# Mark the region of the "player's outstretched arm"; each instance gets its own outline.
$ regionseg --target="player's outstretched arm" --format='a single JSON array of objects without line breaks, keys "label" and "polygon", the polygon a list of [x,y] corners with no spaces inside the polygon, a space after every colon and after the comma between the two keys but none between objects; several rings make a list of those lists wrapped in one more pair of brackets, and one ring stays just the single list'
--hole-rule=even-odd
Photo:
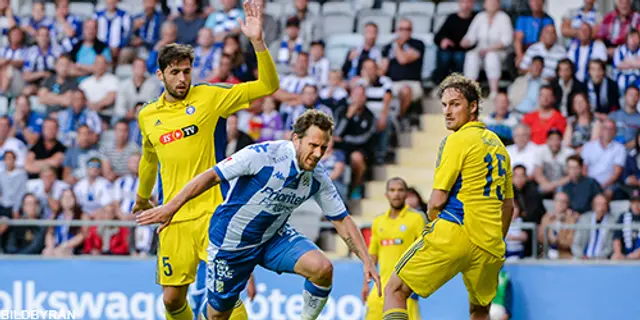
[{"label": "player's outstretched arm", "polygon": [[375,264],[369,255],[365,242],[359,229],[351,217],[347,215],[343,218],[339,220],[331,220],[337,232],[352,252],[358,256],[363,261],[364,267],[364,279],[367,284],[373,279],[378,289],[379,296],[381,296],[382,289],[378,272]]},{"label": "player's outstretched arm", "polygon": [[220,183],[220,178],[214,169],[211,169],[199,175],[188,183],[174,198],[165,205],[145,211],[138,216],[136,220],[141,225],[146,225],[158,223],[163,223],[158,229],[158,233],[169,224],[173,216],[185,203],[201,194],[205,191]]}]

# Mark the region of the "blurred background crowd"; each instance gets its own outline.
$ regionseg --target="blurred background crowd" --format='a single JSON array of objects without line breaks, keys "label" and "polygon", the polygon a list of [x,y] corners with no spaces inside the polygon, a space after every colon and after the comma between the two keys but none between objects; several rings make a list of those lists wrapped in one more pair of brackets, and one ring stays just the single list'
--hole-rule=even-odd
[{"label": "blurred background crowd", "polygon": [[[547,240],[551,250],[538,252],[550,258],[640,259],[638,230],[634,228],[578,230],[563,227],[570,223],[610,225],[640,222],[640,118],[640,2],[616,0],[614,11],[603,12],[590,0],[567,12],[559,22],[546,13],[544,0],[511,0],[407,2],[361,0],[314,3],[308,0],[281,0],[263,3],[265,38],[280,75],[281,89],[227,119],[227,156],[254,142],[289,138],[292,121],[307,109],[315,108],[332,115],[336,124],[335,136],[322,162],[345,203],[363,199],[365,182],[372,177],[372,167],[393,163],[401,134],[421,129],[420,116],[429,102],[438,106],[433,87],[454,71],[481,82],[487,94],[483,122],[505,142],[512,160],[518,213],[514,221],[537,223],[538,230],[521,230],[516,223],[507,237],[508,256],[513,259],[532,256],[532,239]],[[193,82],[238,83],[256,79],[256,57],[250,43],[241,34],[236,19],[244,16],[238,0],[137,0],[85,2],[0,0],[0,219],[133,220],[130,211],[136,196],[141,138],[136,115],[145,102],[157,98],[164,89],[156,76],[158,48],[173,41],[195,47]],[[0,252],[62,256],[76,254],[146,255],[154,252],[154,233],[151,228],[14,226],[0,225]],[[417,191],[411,189],[407,203],[426,212],[426,205]]]}]

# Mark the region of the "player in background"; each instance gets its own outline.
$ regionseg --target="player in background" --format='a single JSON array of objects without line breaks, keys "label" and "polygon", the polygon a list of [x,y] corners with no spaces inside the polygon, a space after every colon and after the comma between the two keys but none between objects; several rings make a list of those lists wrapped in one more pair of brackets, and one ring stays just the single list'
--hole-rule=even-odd
[{"label": "player in background", "polygon": [[[191,85],[191,74],[194,57],[193,48],[172,43],[162,47],[159,51],[157,76],[164,83],[165,91],[160,98],[147,104],[139,113],[139,123],[143,141],[143,152],[139,170],[140,180],[134,212],[139,212],[153,206],[149,199],[158,175],[159,204],[170,200],[194,177],[214,166],[218,160],[223,160],[226,146],[226,131],[225,118],[248,105],[252,101],[271,94],[279,88],[279,82],[274,63],[263,41],[262,16],[259,6],[245,1],[244,5],[246,22],[239,20],[242,31],[250,40],[255,48],[258,62],[258,80],[236,85]],[[167,319],[193,320],[193,312],[186,298],[189,284],[194,281],[199,260],[206,259],[209,219],[216,206],[222,202],[224,191],[217,187],[209,190],[177,212],[171,223],[159,233],[157,281],[162,287]],[[239,300],[238,319],[247,319],[244,307]]]},{"label": "player in background", "polygon": [[385,289],[384,306],[384,320],[408,319],[406,308],[406,300],[413,292],[423,297],[428,297],[461,271],[469,296],[471,319],[488,319],[490,304],[496,294],[499,273],[504,262],[505,244],[503,240],[509,228],[514,208],[511,165],[508,153],[499,138],[478,121],[481,92],[478,83],[455,73],[441,83],[439,92],[447,129],[454,132],[442,141],[437,157],[433,188],[428,207],[428,216],[432,221],[427,226],[421,238],[408,249],[398,263]]},{"label": "player in background", "polygon": [[[419,239],[426,223],[423,214],[411,208],[405,204],[408,186],[402,178],[396,177],[387,181],[385,194],[390,206],[386,213],[375,218],[371,228],[372,234],[369,249],[369,253],[374,263],[378,264],[380,273],[383,288],[391,276],[395,265],[402,255],[415,240]],[[366,303],[367,307],[366,320],[382,320],[383,308],[383,298],[378,294],[378,290],[374,287],[370,293],[370,284],[365,282],[362,291],[362,298]],[[413,295],[406,301],[410,320],[420,320],[420,315],[417,296]]]},{"label": "player in background", "polygon": [[323,167],[317,165],[326,150],[333,131],[333,123],[328,115],[313,109],[306,112],[296,120],[293,128],[292,141],[282,140],[248,146],[194,179],[172,200],[163,206],[143,212],[138,218],[138,223],[144,225],[162,222],[162,229],[184,205],[189,205],[189,200],[219,184],[228,185],[230,190],[226,198],[211,217],[208,268],[208,303],[209,319],[228,319],[234,305],[256,265],[280,273],[296,273],[306,278],[303,294],[302,320],[318,319],[331,291],[333,272],[332,263],[315,244],[289,226],[287,221],[293,210],[313,196],[325,215],[348,246],[364,262],[364,277],[367,282],[373,278],[380,291],[380,280],[375,266],[369,255],[360,231],[349,215],[331,180]]}]

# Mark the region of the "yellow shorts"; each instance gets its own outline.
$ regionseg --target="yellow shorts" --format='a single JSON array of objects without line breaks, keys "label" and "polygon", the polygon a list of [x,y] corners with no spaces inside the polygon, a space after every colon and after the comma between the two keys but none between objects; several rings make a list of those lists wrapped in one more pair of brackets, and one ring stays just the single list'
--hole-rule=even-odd
[{"label": "yellow shorts", "polygon": [[462,226],[442,219],[437,219],[427,225],[421,239],[417,240],[404,254],[396,266],[396,274],[417,294],[423,297],[428,297],[460,272],[463,274],[463,279],[469,295],[469,302],[475,305],[488,306],[495,297],[498,283],[498,276],[504,262],[503,258],[494,256],[471,242]]},{"label": "yellow shorts", "polygon": [[207,259],[208,233],[209,224],[211,215],[207,214],[196,219],[171,223],[159,234],[157,260],[156,282],[160,285],[165,286],[181,286],[190,284],[194,282],[199,262]]},{"label": "yellow shorts", "polygon": [[[375,285],[374,285],[367,299],[366,304],[367,309],[365,317],[365,320],[379,320],[383,318],[383,311],[384,301],[383,297],[378,297],[377,293],[377,289]],[[409,316],[409,320],[420,320],[421,318],[417,299],[409,298],[411,299],[407,299],[407,311]]]}]

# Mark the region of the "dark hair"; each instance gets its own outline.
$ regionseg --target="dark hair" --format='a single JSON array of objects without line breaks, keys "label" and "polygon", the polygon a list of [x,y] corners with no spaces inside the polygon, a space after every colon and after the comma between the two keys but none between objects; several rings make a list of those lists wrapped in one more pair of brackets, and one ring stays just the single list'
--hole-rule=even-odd
[{"label": "dark hair", "polygon": [[579,155],[575,154],[570,156],[566,159],[568,165],[569,161],[576,161],[580,166],[581,167],[583,166],[584,162],[583,158]]},{"label": "dark hair", "polygon": [[441,83],[439,87],[438,95],[438,99],[441,99],[443,94],[445,90],[450,89],[455,89],[463,95],[470,105],[474,102],[476,102],[478,107],[476,113],[477,116],[480,112],[481,94],[481,89],[479,84],[474,80],[467,78],[462,75],[458,73],[453,73],[444,79]]},{"label": "dark hair", "polygon": [[640,94],[640,88],[639,88],[635,86],[631,85],[627,87],[624,92],[625,94],[625,95],[631,90],[635,90],[639,92]]},{"label": "dark hair", "polygon": [[14,151],[10,150],[5,150],[3,154],[2,153],[3,158],[10,154],[11,155],[13,156],[15,162],[16,158],[16,155]]},{"label": "dark hair", "polygon": [[407,190],[408,190],[408,186],[406,182],[403,178],[399,177],[393,177],[386,181],[386,189],[388,192],[389,187],[392,182],[398,182],[402,183],[403,187]]},{"label": "dark hair", "polygon": [[575,68],[574,64],[571,60],[567,58],[564,58],[559,61],[558,62],[556,68],[556,74],[560,73],[559,72],[559,68],[561,64],[566,64],[570,66],[572,75],[575,73]]},{"label": "dark hair", "polygon": [[305,51],[299,51],[297,55],[298,57],[303,56],[308,58],[309,57],[309,53]]},{"label": "dark hair", "polygon": [[365,64],[367,62],[373,62],[377,67],[377,62],[375,60],[368,57],[364,59],[360,62],[360,64],[361,66]]},{"label": "dark hair", "polygon": [[545,84],[540,87],[539,92],[542,92],[542,90],[551,90],[549,91],[554,92],[553,86],[549,84]]},{"label": "dark hair", "polygon": [[300,21],[296,16],[292,16],[288,18],[287,19],[285,25],[286,28],[291,27],[295,27],[299,28],[300,26]]},{"label": "dark hair", "polygon": [[24,207],[24,201],[25,201],[27,197],[32,197],[35,199],[36,203],[38,206],[38,212],[37,217],[40,217],[42,214],[42,205],[39,200],[37,196],[32,193],[28,192],[23,195],[23,196],[20,203],[19,214],[20,218],[25,216]]},{"label": "dark hair", "polygon": [[427,213],[428,209],[428,207],[426,203],[423,199],[418,191],[413,187],[409,187],[407,190],[407,194],[411,194],[415,195],[418,200],[419,204],[419,208],[418,209],[424,213]]},{"label": "dark hair", "polygon": [[127,120],[123,119],[119,119],[114,125],[114,129],[115,127],[115,126],[119,124],[123,124],[127,126],[128,128],[129,126],[129,122]]},{"label": "dark hair", "polygon": [[315,40],[317,41],[312,41],[310,45],[312,47],[316,45],[318,45],[322,47],[323,48],[325,48],[325,44],[324,41],[320,40]]},{"label": "dark hair", "polygon": [[547,131],[547,138],[551,137],[552,135],[556,135],[562,138],[563,134],[561,133],[563,132],[556,128],[552,128]]},{"label": "dark hair", "polygon": [[[79,205],[78,200],[75,194],[72,189],[67,189],[62,192],[63,195],[66,192],[71,192],[75,202],[73,209],[72,207],[73,212],[73,216],[72,219],[75,220],[80,220],[82,217],[82,213],[83,213]],[[70,227],[69,229],[69,233],[73,235],[75,235],[81,231],[81,227]],[[60,205],[58,211],[54,214],[53,219],[56,220],[60,217],[61,214],[63,214],[63,210],[62,205]],[[50,227],[53,228],[55,227]]]},{"label": "dark hair", "polygon": [[44,126],[44,122],[52,122],[56,124],[56,126],[59,126],[59,124],[57,120],[58,119],[50,118],[52,117],[48,117],[43,120],[43,124]]},{"label": "dark hair", "polygon": [[80,129],[85,128],[91,132],[92,132],[88,125],[86,124],[82,124],[78,126],[76,130],[77,133],[78,131],[79,133]]},{"label": "dark hair", "polygon": [[172,64],[177,63],[180,61],[187,59],[193,64],[194,58],[194,52],[193,48],[189,45],[183,45],[175,43],[171,43],[163,46],[159,50],[157,63],[162,73],[165,69]]},{"label": "dark hair", "polygon": [[318,92],[318,87],[316,85],[312,84],[305,84],[302,89],[301,92],[305,90],[304,89],[308,87],[313,88],[316,93]]},{"label": "dark hair", "polygon": [[527,174],[527,170],[525,166],[521,164],[518,164],[513,167],[513,171],[514,173],[517,169],[521,169],[524,170],[525,174]]},{"label": "dark hair", "polygon": [[333,133],[334,127],[334,123],[330,115],[328,115],[323,112],[313,109],[311,109],[304,112],[295,122],[293,126],[293,133],[299,137],[303,137],[311,126],[316,126],[324,131],[328,131],[331,136]]},{"label": "dark hair", "polygon": [[537,55],[532,58],[532,63],[538,61],[544,65],[544,57]]},{"label": "dark hair", "polygon": [[592,64],[596,64],[600,66],[602,70],[605,70],[606,72],[606,62],[602,60],[598,59],[593,59],[589,61],[589,65]]},{"label": "dark hair", "polygon": [[367,28],[365,27],[371,26],[376,28],[377,31],[378,29],[378,25],[374,22],[370,22],[372,21],[365,23],[364,27]]}]

